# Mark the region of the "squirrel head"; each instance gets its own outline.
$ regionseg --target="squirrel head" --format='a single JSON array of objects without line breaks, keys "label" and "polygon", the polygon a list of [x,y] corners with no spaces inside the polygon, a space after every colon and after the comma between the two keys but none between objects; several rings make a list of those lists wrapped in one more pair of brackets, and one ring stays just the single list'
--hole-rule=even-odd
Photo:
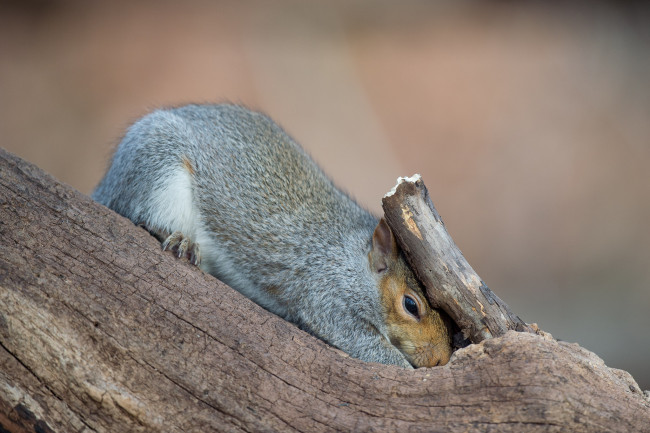
[{"label": "squirrel head", "polygon": [[422,287],[406,262],[387,223],[382,218],[375,229],[372,240],[372,248],[369,254],[369,259],[372,271],[378,274],[379,282],[380,301],[384,310],[387,335],[392,345],[398,348],[414,367],[428,367],[447,364],[452,352],[451,336],[452,328],[449,317],[443,311],[432,308],[427,300]]}]

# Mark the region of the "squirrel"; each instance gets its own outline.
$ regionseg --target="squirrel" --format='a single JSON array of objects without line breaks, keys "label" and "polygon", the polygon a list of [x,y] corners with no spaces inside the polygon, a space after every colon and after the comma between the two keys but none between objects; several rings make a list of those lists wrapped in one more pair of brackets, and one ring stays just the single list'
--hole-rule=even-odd
[{"label": "squirrel", "polygon": [[163,250],[170,250],[213,275],[266,309],[354,357],[364,361],[398,365],[407,368],[447,364],[452,352],[450,319],[442,312],[431,307],[384,219],[375,217],[334,185],[296,141],[266,115],[237,105],[214,105],[191,105],[154,111],[141,118],[130,127],[116,149],[107,172],[92,194],[93,199],[144,227],[161,241]]}]

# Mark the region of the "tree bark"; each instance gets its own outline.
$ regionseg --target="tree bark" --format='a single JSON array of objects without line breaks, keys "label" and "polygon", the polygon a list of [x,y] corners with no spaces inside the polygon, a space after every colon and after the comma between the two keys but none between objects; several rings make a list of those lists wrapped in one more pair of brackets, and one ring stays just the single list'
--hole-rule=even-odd
[{"label": "tree bark", "polygon": [[426,289],[427,297],[434,307],[444,309],[473,343],[477,343],[486,339],[502,335],[509,330],[533,332],[533,329],[516,316],[504,302],[490,290],[468,263],[447,231],[441,218],[430,199],[427,188],[418,174],[410,178],[399,178],[396,186],[382,200],[385,217],[412,268]]},{"label": "tree bark", "polygon": [[162,251],[158,242],[144,230],[10,154],[0,150],[0,413],[0,432],[117,432],[298,431],[408,431],[473,432],[650,431],[650,404],[629,374],[606,367],[598,357],[574,344],[560,343],[547,336],[512,332],[457,351],[446,366],[413,370],[362,362],[349,357],[268,312],[200,270]]}]

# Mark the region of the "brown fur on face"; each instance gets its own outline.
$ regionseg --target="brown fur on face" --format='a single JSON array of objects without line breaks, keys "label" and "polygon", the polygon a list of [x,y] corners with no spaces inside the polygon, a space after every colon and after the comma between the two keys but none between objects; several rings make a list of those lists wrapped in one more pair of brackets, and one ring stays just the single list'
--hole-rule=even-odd
[{"label": "brown fur on face", "polygon": [[[381,219],[373,235],[373,247],[369,255],[369,260],[373,269],[380,274],[379,290],[380,294],[380,302],[384,310],[386,327],[389,339],[392,345],[398,348],[413,367],[429,367],[446,364],[449,360],[452,352],[452,322],[444,312],[432,308],[428,302],[421,286],[399,250],[394,237],[386,222]],[[405,302],[408,297],[417,308],[416,314],[409,312]]]},{"label": "brown fur on face", "polygon": [[[449,360],[452,352],[451,337],[451,325],[450,320],[445,313],[432,308],[429,304],[420,285],[401,255],[393,264],[394,270],[390,270],[381,281],[380,288],[382,303],[385,309],[389,336],[391,343],[399,349],[414,367],[429,367],[446,364]],[[405,309],[404,302],[404,296],[408,296],[416,302],[419,314],[416,318]]]}]

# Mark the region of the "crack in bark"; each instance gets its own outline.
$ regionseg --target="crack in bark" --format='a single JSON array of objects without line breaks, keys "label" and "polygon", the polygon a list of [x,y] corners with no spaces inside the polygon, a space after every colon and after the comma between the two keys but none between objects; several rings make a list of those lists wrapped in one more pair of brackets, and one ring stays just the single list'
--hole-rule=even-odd
[{"label": "crack in bark", "polygon": [[[1,343],[31,356],[25,363],[48,371],[44,379],[35,376],[40,404],[61,428],[106,431],[153,431],[131,415],[141,401],[170,430],[185,428],[189,430],[333,430],[485,431],[518,432],[525,428],[540,431],[644,431],[650,423],[650,402],[640,393],[631,393],[627,378],[615,380],[607,367],[593,354],[577,346],[564,345],[540,336],[508,332],[502,337],[460,350],[449,365],[425,371],[403,371],[387,366],[368,364],[346,357],[244,299],[207,276],[162,252],[147,233],[18,159],[0,150],[0,265],[1,288],[24,298],[30,308],[10,308],[0,302]],[[84,384],[84,379],[108,377],[125,398],[112,409],[84,396],[82,385],[67,392],[67,384]],[[9,378],[22,393],[32,389],[24,374]],[[20,336],[1,322],[8,317],[25,327]],[[111,395],[108,389],[95,393],[100,402]],[[66,419],[66,410],[80,421]]]},{"label": "crack in bark", "polygon": [[[0,340],[0,349],[4,350],[8,354],[40,384],[46,391],[60,402],[64,406],[69,410],[76,415],[78,420],[88,429],[93,432],[97,431],[82,418],[80,413],[75,412],[67,403],[64,399],[59,396],[49,385],[46,381],[45,381],[31,369],[29,365],[28,365],[6,346],[2,340]],[[4,396],[0,396],[1,400]]]}]

